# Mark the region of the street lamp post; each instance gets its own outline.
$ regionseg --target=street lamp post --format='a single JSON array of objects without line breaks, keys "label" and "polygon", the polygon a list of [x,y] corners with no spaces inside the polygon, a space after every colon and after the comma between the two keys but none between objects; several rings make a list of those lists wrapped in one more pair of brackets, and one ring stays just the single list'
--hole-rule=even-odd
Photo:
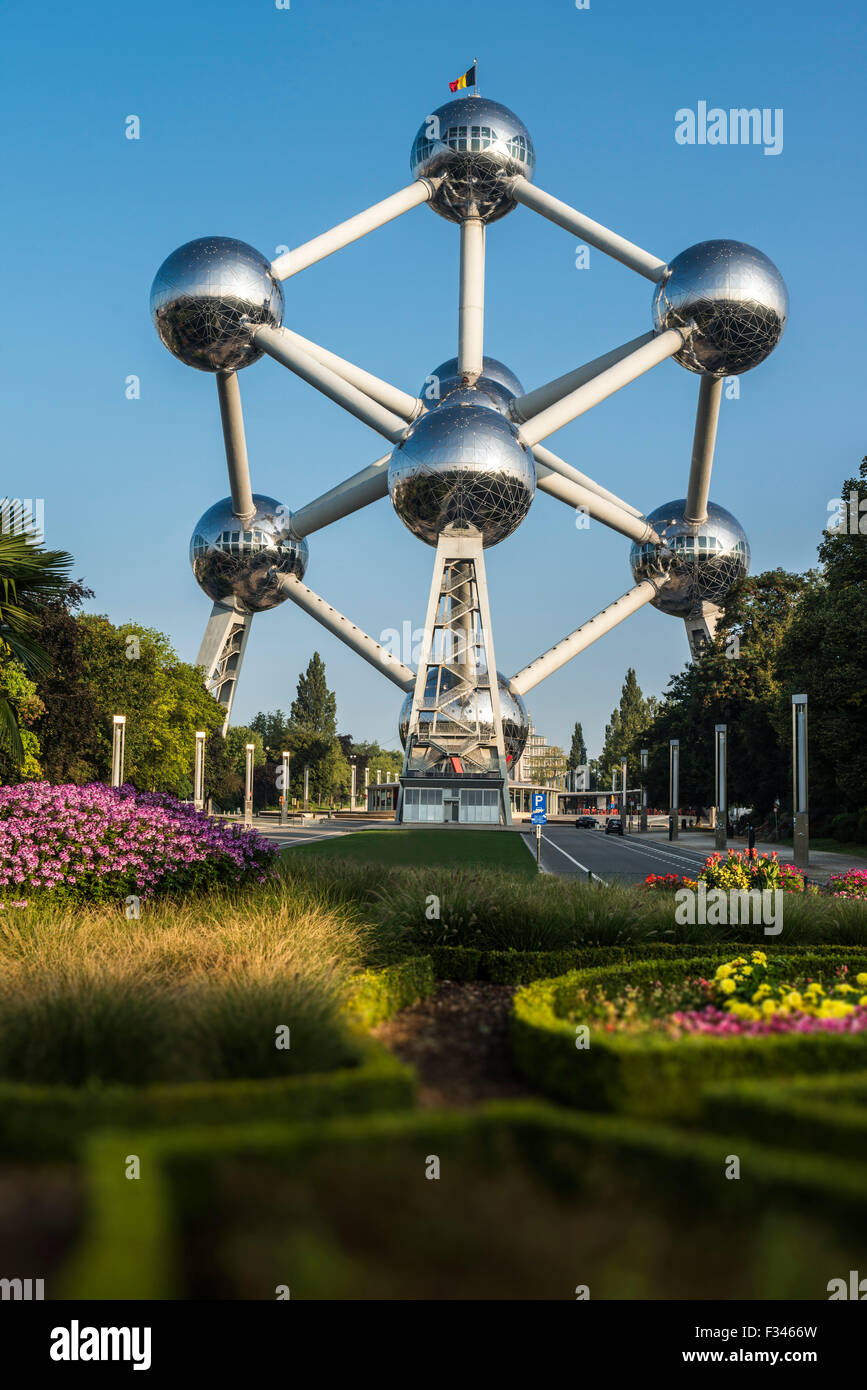
[{"label": "street lamp post", "polygon": [[253,808],[253,774],[255,747],[255,743],[246,743],[245,748],[245,787],[244,822],[246,826],[252,826]]},{"label": "street lamp post", "polygon": [[670,783],[669,806],[670,818],[669,839],[678,839],[679,784],[679,739],[671,739],[670,744]]},{"label": "street lamp post", "polygon": [[722,850],[726,849],[728,812],[727,803],[727,724],[716,724],[715,729],[715,849]]},{"label": "street lamp post", "polygon": [[113,715],[113,722],[112,761],[111,770],[111,787],[119,787],[123,785],[124,775],[125,735],[126,715]]},{"label": "street lamp post", "polygon": [[201,811],[204,807],[204,771],[206,731],[196,731],[195,736],[194,794],[194,805],[196,810]]},{"label": "street lamp post", "polygon": [[647,819],[647,798],[646,781],[648,754],[648,749],[645,748],[640,750],[640,765],[641,775],[640,780],[641,784],[640,797],[640,820],[639,827],[641,832],[646,832],[648,828]]},{"label": "street lamp post", "polygon": [[281,776],[282,786],[281,809],[281,825],[288,825],[288,803],[290,791],[289,775],[290,763],[290,753],[284,750],[281,754]]},{"label": "street lamp post", "polygon": [[808,776],[808,733],[807,694],[792,695],[792,709],[793,803],[793,823],[794,862],[797,867],[807,868],[809,864]]},{"label": "street lamp post", "polygon": [[624,831],[626,830],[627,804],[627,762],[624,758],[621,762],[621,821]]},{"label": "street lamp post", "polygon": [[305,817],[308,813],[309,793],[309,765],[305,765],[304,770],[303,793],[303,810]]},{"label": "street lamp post", "polygon": [[355,756],[350,760],[351,776],[350,803],[350,810],[355,811],[357,784],[357,766]]}]

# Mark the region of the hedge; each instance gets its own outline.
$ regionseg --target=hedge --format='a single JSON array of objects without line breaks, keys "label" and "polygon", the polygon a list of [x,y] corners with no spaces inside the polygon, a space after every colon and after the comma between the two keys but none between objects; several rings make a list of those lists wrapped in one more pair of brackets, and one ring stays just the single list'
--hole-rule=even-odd
[{"label": "hedge", "polygon": [[[411,1174],[419,1174],[428,1154],[436,1153],[455,1182],[473,1166],[477,1172],[500,1175],[516,1164],[563,1200],[582,1193],[591,1201],[614,1180],[624,1200],[634,1197],[672,1222],[712,1219],[720,1224],[720,1239],[751,1238],[768,1216],[810,1216],[853,1245],[867,1235],[867,1185],[864,1165],[802,1154],[788,1154],[740,1140],[741,1181],[725,1181],[728,1141],[622,1117],[571,1113],[534,1101],[492,1103],[471,1112],[374,1115],[308,1123],[289,1128],[274,1126],[195,1128],[146,1134],[118,1133],[91,1137],[86,1149],[87,1224],[80,1247],[63,1273],[59,1297],[79,1299],[183,1299],[181,1234],[209,1211],[210,1195],[225,1168],[245,1159],[270,1164],[296,1177],[338,1153],[350,1154],[355,1171],[364,1161],[376,1166],[384,1153],[406,1157]],[[316,1268],[326,1281],[335,1246],[328,1236],[327,1209],[311,1212]],[[127,1155],[139,1156],[141,1177],[134,1182],[125,1178]]]},{"label": "hedge", "polygon": [[[35,1157],[73,1157],[85,1135],[100,1128],[164,1128],[182,1125],[209,1125],[281,1119],[294,1122],[345,1113],[365,1113],[380,1109],[406,1109],[414,1104],[415,1082],[414,1072],[373,1039],[361,1038],[359,1066],[276,1079],[162,1084],[140,1087],[90,1085],[78,1088],[0,1082],[0,1155]],[[346,1004],[347,1019],[355,1029],[368,1028],[431,992],[435,984],[430,958],[415,957],[377,972],[366,972],[354,980]]]},{"label": "hedge", "polygon": [[[557,978],[540,981],[520,989],[514,998],[511,1033],[512,1052],[519,1072],[543,1093],[584,1109],[617,1110],[640,1116],[694,1116],[700,1108],[700,1091],[704,1084],[750,1076],[857,1070],[867,1067],[867,1035],[826,1033],[728,1037],[692,1035],[675,1041],[652,1033],[641,1036],[611,1033],[591,1024],[588,1048],[576,1048],[576,1023],[565,1016],[573,1006],[578,988],[675,981],[683,975],[683,963],[669,958],[573,972]],[[785,953],[804,971],[823,969],[837,954],[789,948]],[[719,955],[691,958],[692,967],[710,972],[719,962]],[[867,969],[867,952],[845,954],[852,972]]]},{"label": "hedge", "polygon": [[747,1132],[758,1141],[814,1153],[823,1153],[864,1161],[867,1156],[867,1071],[841,1076],[803,1076],[759,1082],[752,1080],[711,1085],[703,1088],[698,1119],[702,1129],[718,1132]]}]

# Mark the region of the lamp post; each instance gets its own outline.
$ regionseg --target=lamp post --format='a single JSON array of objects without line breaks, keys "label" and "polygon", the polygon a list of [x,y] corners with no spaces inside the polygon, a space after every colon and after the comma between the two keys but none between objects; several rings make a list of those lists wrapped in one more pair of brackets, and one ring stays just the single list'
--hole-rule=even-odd
[{"label": "lamp post", "polygon": [[111,768],[111,787],[119,787],[123,785],[124,775],[125,735],[126,715],[113,715],[113,722],[112,761]]},{"label": "lamp post", "polygon": [[716,724],[715,729],[715,849],[724,851],[727,841],[727,724]]},{"label": "lamp post", "polygon": [[364,771],[365,810],[369,810],[369,794],[370,772],[369,765],[366,765]]},{"label": "lamp post", "polygon": [[206,731],[196,731],[195,736],[194,792],[194,805],[196,810],[201,811],[204,807],[204,771]]},{"label": "lamp post", "polygon": [[253,774],[255,747],[255,743],[246,743],[245,748],[245,787],[244,822],[246,826],[252,826],[253,808]]},{"label": "lamp post", "polygon": [[281,809],[281,825],[288,825],[288,820],[289,779],[290,757],[290,753],[284,750],[281,754],[281,778],[282,786]]},{"label": "lamp post", "polygon": [[357,787],[357,763],[355,755],[350,760],[351,777],[350,798],[350,810],[353,811],[355,810]]},{"label": "lamp post", "polygon": [[641,832],[646,832],[648,827],[647,822],[647,802],[646,779],[648,755],[648,749],[644,748],[640,750],[640,781],[641,785],[640,796],[640,818],[639,827]]},{"label": "lamp post", "polygon": [[671,739],[670,744],[670,778],[669,811],[670,816],[669,827],[669,839],[678,839],[679,780],[679,739]]},{"label": "lamp post", "polygon": [[627,805],[627,762],[624,758],[621,762],[621,821],[624,832],[626,829]]},{"label": "lamp post", "polygon": [[303,795],[303,812],[305,816],[308,814],[309,790],[309,765],[304,765]]},{"label": "lamp post", "polygon": [[793,768],[793,823],[794,862],[797,867],[807,868],[809,864],[808,781],[808,733],[807,694],[792,695],[792,746]]}]

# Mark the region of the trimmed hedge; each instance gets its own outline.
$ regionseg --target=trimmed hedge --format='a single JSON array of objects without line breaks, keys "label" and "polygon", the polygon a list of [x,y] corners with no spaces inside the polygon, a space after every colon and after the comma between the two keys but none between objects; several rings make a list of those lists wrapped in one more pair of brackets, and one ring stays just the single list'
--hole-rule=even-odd
[{"label": "trimmed hedge", "polygon": [[[702,1086],[739,1077],[865,1069],[867,1065],[867,1034],[788,1034],[721,1038],[698,1034],[675,1040],[652,1034],[640,1036],[611,1033],[591,1024],[588,1048],[576,1048],[576,1022],[566,1018],[579,988],[675,981],[683,975],[683,961],[668,958],[579,971],[523,987],[514,998],[511,1035],[512,1051],[519,1072],[545,1094],[585,1109],[622,1111],[638,1116],[692,1117],[698,1113]],[[797,962],[798,970],[822,970],[837,953],[788,949],[784,954]],[[867,953],[863,951],[844,956],[853,971],[867,969]],[[719,954],[690,959],[693,967],[709,971],[719,963]]]},{"label": "trimmed hedge", "polygon": [[[366,1113],[380,1109],[407,1109],[415,1103],[415,1073],[375,1040],[359,1037],[360,1061],[357,1066],[276,1079],[164,1084],[139,1087],[89,1085],[80,1088],[26,1085],[0,1081],[0,1155],[22,1157],[74,1157],[84,1136],[97,1129],[153,1128],[157,1130],[186,1125],[213,1125],[281,1120],[294,1122],[344,1114]],[[435,986],[430,958],[415,957],[377,972],[366,972],[354,980],[346,1004],[347,1017],[354,1029],[368,1028],[429,994]]]},{"label": "trimmed hedge", "polygon": [[[754,1242],[749,1254],[779,1278],[780,1252],[769,1251],[767,1229],[761,1225],[770,1217],[785,1234],[788,1218],[819,1223],[851,1247],[867,1235],[867,1172],[862,1164],[781,1152],[739,1140],[737,1150],[746,1181],[725,1182],[728,1140],[617,1117],[571,1113],[537,1102],[500,1102],[467,1112],[376,1115],[283,1127],[184,1129],[155,1134],[126,1133],[94,1136],[87,1146],[88,1225],[82,1243],[61,1280],[60,1297],[79,1299],[162,1299],[187,1297],[182,1281],[182,1234],[212,1209],[208,1203],[222,1173],[244,1159],[270,1165],[297,1178],[340,1153],[350,1155],[356,1172],[364,1162],[376,1166],[384,1155],[407,1159],[407,1176],[422,1174],[427,1154],[436,1154],[456,1182],[471,1169],[500,1176],[516,1164],[562,1200],[582,1194],[592,1202],[614,1182],[624,1201],[639,1201],[643,1210],[660,1211],[666,1222],[716,1221],[722,1237]],[[328,1209],[316,1208],[305,1254],[326,1286],[337,1252],[328,1232]],[[124,1169],[129,1153],[140,1157],[140,1180],[128,1182]],[[759,1297],[779,1296],[778,1290],[766,1286]]]},{"label": "trimmed hedge", "polygon": [[865,1161],[867,1151],[867,1070],[844,1076],[803,1076],[759,1082],[751,1080],[706,1086],[702,1091],[699,1123],[703,1129],[718,1132],[747,1132],[758,1141],[783,1147]]}]

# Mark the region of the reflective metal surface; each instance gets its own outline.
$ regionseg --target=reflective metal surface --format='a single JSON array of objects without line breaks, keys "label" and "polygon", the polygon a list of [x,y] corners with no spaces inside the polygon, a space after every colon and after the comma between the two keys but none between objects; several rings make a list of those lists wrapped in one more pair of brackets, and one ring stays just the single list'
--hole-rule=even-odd
[{"label": "reflective metal surface", "polygon": [[687,499],[678,499],[655,509],[647,518],[662,539],[662,545],[636,543],[631,547],[630,561],[635,582],[648,578],[656,578],[667,569],[668,576],[652,604],[660,611],[683,618],[700,612],[703,600],[720,605],[731,588],[749,572],[750,548],[742,527],[732,514],[715,503],[709,503],[707,520],[700,524],[691,524],[682,519]]},{"label": "reflective metal surface", "polygon": [[250,327],[241,324],[245,315],[256,325],[281,326],[284,306],[282,288],[272,275],[267,260],[250,245],[232,238],[208,237],[189,242],[170,254],[158,271],[151,290],[151,312],[162,343],[184,363],[204,371],[237,370],[259,359],[263,352],[250,344]]},{"label": "reflective metal surface", "polygon": [[695,325],[696,331],[675,359],[691,371],[718,376],[742,374],[759,364],[769,355],[781,338],[788,314],[788,295],[782,276],[772,261],[754,247],[732,240],[710,240],[688,248],[673,260],[653,297],[653,319],[657,330]]},{"label": "reflective metal surface", "polygon": [[303,579],[309,555],[307,541],[291,535],[291,512],[274,498],[254,493],[255,515],[243,528],[232,510],[231,498],[225,498],[208,509],[196,525],[190,544],[190,561],[197,583],[213,601],[234,595],[252,612],[260,612],[278,606],[287,596],[278,586],[279,576],[291,574]]},{"label": "reflective metal surface", "polygon": [[433,411],[421,416],[390,457],[388,479],[389,493],[398,516],[417,537],[434,546],[440,533],[447,530],[471,530],[480,534],[485,546],[492,546],[509,536],[526,516],[535,494],[535,464],[531,453],[518,440],[515,428],[496,410],[478,405],[450,404],[448,400]]},{"label": "reflective metal surface", "polygon": [[[483,359],[483,371],[472,387],[467,388],[458,372],[458,358],[453,358],[441,364],[432,372],[418,393],[430,410],[457,391],[461,391],[460,402],[471,403],[475,400],[478,404],[491,407],[506,415],[511,400],[523,394],[523,386],[516,376],[499,360],[486,356]],[[467,390],[476,392],[475,397],[466,395]]]},{"label": "reflective metal surface", "polygon": [[531,180],[535,164],[533,143],[525,126],[513,112],[501,104],[482,97],[469,96],[450,101],[425,118],[414,141],[410,162],[414,177],[443,176],[443,181],[429,205],[447,220],[459,222],[469,217],[478,217],[486,223],[500,219],[516,205],[509,192],[509,180],[519,174]]},{"label": "reflective metal surface", "polygon": [[[505,749],[509,768],[513,767],[523,753],[529,730],[529,718],[523,700],[509,689],[507,678],[497,672]],[[445,727],[444,716],[453,715],[456,730],[475,722],[477,715],[482,727],[483,741],[493,739],[493,716],[490,689],[482,688],[463,692],[452,702],[442,707],[437,715],[438,731],[443,734]],[[412,690],[403,701],[399,721],[399,733],[402,745],[405,749],[413,698]],[[429,689],[426,693],[429,700],[435,696],[436,668],[431,667],[428,677]],[[449,678],[456,682],[459,676],[443,670],[441,688]],[[420,711],[419,730],[422,737],[427,737],[424,726],[425,712]]]}]

